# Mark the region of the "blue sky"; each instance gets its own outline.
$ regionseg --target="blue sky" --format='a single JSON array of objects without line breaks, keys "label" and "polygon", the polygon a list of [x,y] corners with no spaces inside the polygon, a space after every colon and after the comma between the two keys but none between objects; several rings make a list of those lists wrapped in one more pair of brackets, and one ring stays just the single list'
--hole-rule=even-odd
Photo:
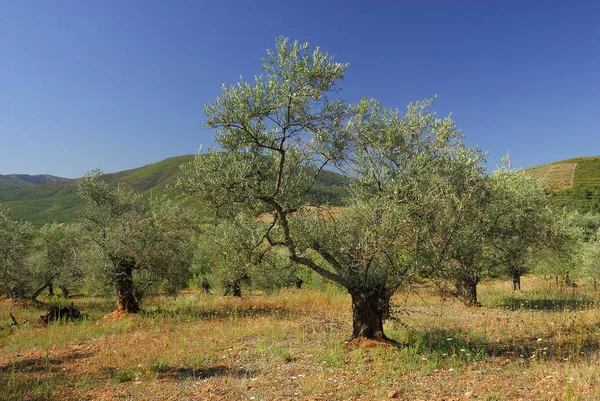
[{"label": "blue sky", "polygon": [[489,152],[488,164],[493,168],[509,150],[515,167],[526,167],[578,156],[600,155],[600,2],[506,1],[265,1],[12,1],[0,0],[0,174],[23,173],[77,177],[96,167],[110,173],[156,162],[168,157],[197,152],[200,144],[211,145],[212,132],[198,124],[204,119],[203,105],[219,95],[221,83],[234,84],[241,74],[249,78],[261,72],[260,59],[273,44],[275,37],[283,35],[319,46],[350,66],[343,84],[342,96],[351,103],[363,97],[378,98],[387,107],[404,109],[408,102],[438,94],[434,109],[442,117],[451,111],[469,146],[477,145]]}]

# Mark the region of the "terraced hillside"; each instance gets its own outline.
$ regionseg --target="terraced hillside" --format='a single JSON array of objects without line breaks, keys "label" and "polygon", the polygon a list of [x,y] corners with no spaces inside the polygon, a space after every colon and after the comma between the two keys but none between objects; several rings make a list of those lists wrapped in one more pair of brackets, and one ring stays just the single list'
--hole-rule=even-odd
[{"label": "terraced hillside", "polygon": [[540,181],[551,193],[552,200],[555,205],[582,212],[590,212],[600,213],[600,156],[594,157],[583,157],[570,159],[557,162],[546,165],[526,169],[532,176]]},{"label": "terraced hillside", "polygon": [[[49,182],[42,185],[30,185],[13,188],[0,188],[0,205],[9,207],[12,218],[27,220],[36,225],[41,225],[52,222],[69,222],[73,220],[73,213],[81,204],[76,192],[77,191],[76,180]],[[105,175],[108,184],[124,183],[145,196],[163,193],[166,187],[174,185],[179,174],[181,165],[192,160],[195,155],[185,155],[166,159],[160,162],[134,169]],[[311,194],[313,198],[335,205],[340,204],[346,192],[347,180],[340,175],[327,171],[323,171],[316,183]]]}]

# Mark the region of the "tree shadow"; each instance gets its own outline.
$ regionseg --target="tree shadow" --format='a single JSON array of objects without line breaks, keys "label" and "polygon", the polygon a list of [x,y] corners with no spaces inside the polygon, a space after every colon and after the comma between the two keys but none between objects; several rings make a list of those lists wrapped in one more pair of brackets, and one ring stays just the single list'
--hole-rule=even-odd
[{"label": "tree shadow", "polygon": [[597,354],[600,349],[600,338],[594,334],[595,331],[590,329],[588,333],[581,335],[577,338],[570,338],[563,340],[559,340],[551,338],[525,337],[517,337],[493,342],[484,337],[457,328],[453,329],[407,330],[407,339],[404,346],[416,354],[424,354],[435,355],[441,358],[448,358],[467,361],[487,357],[500,357],[512,360],[542,360],[571,361],[585,359]]},{"label": "tree shadow", "polygon": [[[186,368],[168,365],[155,365],[150,370],[156,379],[163,380],[183,381],[188,380],[205,380],[214,377],[223,377],[250,378],[253,376],[251,371],[241,368],[233,368],[225,366],[215,366],[203,368]],[[120,369],[109,367],[102,369],[105,374],[120,383],[136,380],[139,374],[135,369]]]},{"label": "tree shadow", "polygon": [[482,356],[486,345],[486,340],[482,337],[461,330],[457,328],[449,329],[442,329],[437,328],[428,330],[420,330],[408,329],[406,335],[406,340],[404,346],[410,349],[417,354],[436,354],[442,357],[457,357],[460,359],[471,359],[477,356]]},{"label": "tree shadow", "polygon": [[521,310],[563,311],[570,310],[582,310],[597,306],[597,303],[593,300],[585,298],[551,298],[529,299],[525,299],[517,297],[504,297],[498,306],[512,311]]},{"label": "tree shadow", "polygon": [[154,370],[156,374],[159,378],[175,380],[203,380],[215,377],[224,377],[222,376],[241,378],[248,378],[252,377],[252,372],[243,368],[234,368],[223,366],[216,366],[204,368],[186,368],[167,366],[161,366]]},{"label": "tree shadow", "polygon": [[570,339],[565,341],[556,341],[545,339],[529,337],[516,338],[510,341],[491,342],[485,345],[486,354],[492,357],[503,357],[509,359],[532,360],[552,360],[563,361],[567,360],[572,361],[586,358],[597,353],[600,348],[600,340],[592,336],[587,336],[586,338],[574,340]]},{"label": "tree shadow", "polygon": [[48,357],[30,358],[0,365],[0,373],[7,373],[18,372],[21,373],[31,373],[47,371],[68,362],[88,357],[93,354],[90,352],[74,352],[66,356],[60,358]]},{"label": "tree shadow", "polygon": [[178,308],[173,310],[160,308],[148,311],[143,311],[142,314],[150,318],[164,317],[176,320],[187,319],[203,320],[224,319],[252,318],[270,316],[280,318],[285,318],[301,316],[307,313],[306,312],[295,310],[281,306],[265,307],[263,306],[259,307],[251,305],[237,306],[237,305],[229,308],[205,310],[195,307],[188,307]]}]

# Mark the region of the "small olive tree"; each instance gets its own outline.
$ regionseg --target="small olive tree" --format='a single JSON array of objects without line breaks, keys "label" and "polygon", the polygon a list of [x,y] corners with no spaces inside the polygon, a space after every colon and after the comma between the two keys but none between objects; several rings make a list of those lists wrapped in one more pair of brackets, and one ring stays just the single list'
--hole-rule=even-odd
[{"label": "small olive tree", "polygon": [[552,226],[547,237],[545,245],[536,255],[531,261],[532,268],[538,273],[554,276],[557,286],[561,286],[566,285],[570,286],[574,285],[574,280],[581,275],[581,268],[580,257],[582,248],[586,241],[590,237],[591,233],[587,233],[578,223],[576,216],[572,213],[556,211],[552,222]]},{"label": "small olive tree", "polygon": [[70,290],[79,286],[82,282],[85,275],[83,258],[84,246],[81,229],[76,224],[62,224],[54,223],[44,225],[37,233],[34,243],[35,253],[30,261],[33,271],[32,281],[36,284],[37,288],[32,294],[32,298],[36,299],[42,291],[48,288],[49,294],[53,295],[55,286],[60,288],[64,297],[68,298]]},{"label": "small olive tree", "polygon": [[598,287],[598,281],[600,278],[600,231],[598,231],[595,237],[584,243],[581,250],[582,275],[592,280],[594,291],[597,291]]},{"label": "small olive tree", "polygon": [[78,218],[92,248],[90,255],[94,255],[92,262],[97,277],[114,285],[117,297],[117,309],[132,313],[139,312],[139,297],[151,287],[159,287],[168,293],[173,293],[187,284],[192,256],[193,221],[185,209],[180,208],[165,199],[153,200],[146,206],[140,196],[122,186],[112,187],[102,180],[102,173],[98,169],[78,180],[78,192],[85,203],[84,209],[78,214]]},{"label": "small olive tree", "polygon": [[34,234],[34,230],[28,222],[11,220],[8,209],[0,206],[0,293],[4,294],[12,298],[21,298],[26,296],[29,292],[31,288],[31,269],[27,262]]},{"label": "small olive tree", "polygon": [[534,257],[548,245],[551,238],[556,217],[549,205],[548,198],[543,189],[532,177],[522,170],[514,170],[506,166],[501,168],[492,175],[491,182],[492,199],[486,209],[489,230],[486,235],[492,264],[491,268],[511,278],[514,291],[521,289],[521,276],[529,272],[528,259]]},{"label": "small olive tree", "polygon": [[[391,295],[423,269],[433,270],[445,263],[455,242],[452,227],[460,227],[464,222],[460,215],[451,221],[445,220],[451,209],[462,209],[461,203],[468,202],[469,186],[481,173],[482,153],[465,148],[451,117],[441,120],[428,110],[431,101],[412,103],[404,114],[383,108],[377,101],[364,100],[353,106],[333,97],[348,65],[334,62],[332,57],[317,48],[311,53],[308,45],[280,38],[263,62],[264,75],[258,76],[253,83],[242,80],[236,86],[224,87],[222,95],[205,107],[207,126],[216,130],[215,140],[227,153],[212,152],[197,156],[193,162],[185,166],[178,186],[232,215],[242,210],[254,216],[270,213],[272,219],[262,225],[259,243],[266,247],[263,252],[285,248],[291,262],[304,266],[346,288],[352,297],[353,317],[353,337],[384,338],[383,323]],[[318,176],[327,166],[352,178],[354,182],[347,208],[335,216],[326,205],[309,202],[308,194]]]}]

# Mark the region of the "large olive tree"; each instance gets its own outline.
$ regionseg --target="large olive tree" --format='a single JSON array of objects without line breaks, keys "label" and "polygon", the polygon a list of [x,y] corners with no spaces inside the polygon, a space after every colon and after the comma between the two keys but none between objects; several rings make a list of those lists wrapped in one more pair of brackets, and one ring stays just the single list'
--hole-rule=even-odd
[{"label": "large olive tree", "polygon": [[[295,264],[302,265],[346,288],[352,297],[353,315],[353,337],[384,338],[383,321],[392,294],[422,270],[433,271],[447,261],[450,249],[455,246],[454,233],[464,222],[459,212],[451,221],[442,217],[451,215],[450,210],[462,210],[462,204],[468,202],[472,184],[481,173],[482,153],[466,149],[451,117],[441,120],[428,110],[431,101],[412,103],[404,114],[383,108],[377,101],[363,100],[355,105],[348,105],[335,95],[348,65],[334,62],[333,57],[317,49],[310,53],[308,45],[280,38],[263,62],[264,73],[251,82],[243,80],[233,87],[223,87],[223,94],[205,107],[207,126],[216,130],[215,142],[225,151],[198,155],[193,162],[185,166],[179,185],[189,193],[197,196],[228,214],[235,214],[242,210],[255,216],[272,216],[261,228],[256,246],[263,253],[283,248]],[[325,205],[309,201],[308,193],[325,167],[350,177],[353,183],[346,209],[334,211]]]},{"label": "large olive tree", "polygon": [[139,195],[122,186],[114,187],[103,181],[101,171],[94,171],[79,179],[77,191],[86,204],[77,217],[92,247],[92,263],[97,277],[114,285],[117,297],[117,309],[136,314],[140,309],[139,296],[151,286],[160,286],[166,293],[172,293],[186,285],[193,254],[192,247],[193,222],[185,209],[179,208],[164,199],[154,200],[145,204]]}]

